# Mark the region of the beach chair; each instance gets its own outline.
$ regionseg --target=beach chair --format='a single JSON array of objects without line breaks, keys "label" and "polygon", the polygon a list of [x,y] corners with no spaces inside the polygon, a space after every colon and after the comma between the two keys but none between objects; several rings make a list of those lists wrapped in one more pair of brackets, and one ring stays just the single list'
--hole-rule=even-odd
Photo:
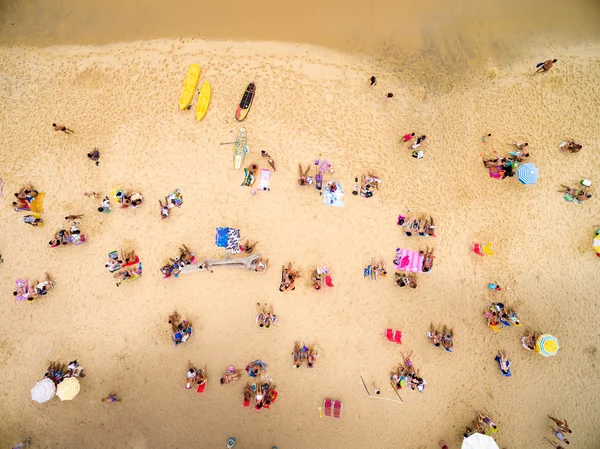
[{"label": "beach chair", "polygon": [[390,328],[386,329],[385,335],[388,340],[388,341],[399,344],[402,344],[402,332],[398,330],[394,330]]},{"label": "beach chair", "polygon": [[484,243],[483,246],[483,252],[487,255],[494,255],[494,253],[492,250],[492,244],[490,243]]},{"label": "beach chair", "polygon": [[479,243],[475,243],[474,245],[473,243],[473,252],[478,255],[480,256],[484,256],[485,255],[482,251]]},{"label": "beach chair", "polygon": [[330,417],[337,419],[341,419],[342,406],[342,402],[338,400],[325,399],[323,405],[324,415]]},{"label": "beach chair", "polygon": [[329,275],[325,276],[325,284],[329,287],[334,287],[334,286],[331,275],[330,277]]}]

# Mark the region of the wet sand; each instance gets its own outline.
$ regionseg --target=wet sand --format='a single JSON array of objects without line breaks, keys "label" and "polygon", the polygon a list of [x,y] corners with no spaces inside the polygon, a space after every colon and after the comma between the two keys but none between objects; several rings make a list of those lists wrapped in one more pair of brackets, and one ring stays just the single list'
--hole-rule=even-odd
[{"label": "wet sand", "polygon": [[[3,127],[1,235],[0,359],[5,369],[0,383],[1,443],[7,445],[31,435],[36,448],[107,447],[222,447],[229,436],[237,436],[237,447],[322,448],[330,447],[433,448],[441,437],[457,448],[473,407],[487,409],[501,429],[496,438],[501,448],[544,448],[549,435],[547,413],[567,418],[574,430],[571,446],[594,449],[600,436],[593,417],[598,400],[597,259],[591,247],[593,225],[599,223],[597,200],[581,205],[566,203],[557,191],[561,183],[571,184],[598,173],[599,61],[596,40],[543,44],[508,64],[493,57],[470,68],[470,77],[439,79],[436,70],[397,70],[389,59],[300,44],[179,39],[161,39],[104,45],[107,41],[85,41],[85,30],[67,42],[69,22],[84,13],[75,9],[61,19],[40,48],[5,46],[0,53],[0,90],[7,96],[0,106]],[[269,258],[273,268],[264,274],[221,270],[162,281],[159,269],[183,242],[202,257],[219,258],[224,253],[214,245],[214,227],[239,226],[243,236],[260,241],[256,250]],[[250,79],[257,83],[257,97],[245,125],[251,150],[245,161],[266,165],[259,150],[267,150],[278,164],[269,191],[252,196],[233,166],[229,142],[240,127],[232,118],[240,95]],[[435,246],[435,269],[420,277],[417,290],[398,289],[390,278],[371,283],[361,272],[374,256],[384,257],[390,270],[396,247],[421,248]],[[266,361],[280,395],[271,410],[258,413],[241,407],[243,381],[222,387],[217,380],[229,363],[241,368],[258,357]],[[32,403],[28,392],[51,360],[69,361],[75,357],[87,370],[80,395],[72,402]],[[516,179],[491,180],[481,165],[480,152],[509,151],[508,139],[527,140],[541,179],[535,186],[521,186]],[[296,187],[297,163],[310,164],[315,158],[330,160],[346,193],[343,209],[325,207],[315,190]],[[401,391],[405,405],[367,398],[359,377],[376,382],[386,398],[396,398],[387,381],[389,372],[401,359],[399,351],[414,351],[413,361],[427,382],[425,394]],[[214,93],[207,117],[199,123],[177,107],[182,81],[190,63],[199,63]],[[36,229],[22,224],[9,205],[12,193],[29,180],[46,193],[44,227]],[[494,280],[507,289],[497,298],[517,308],[525,327],[492,333],[481,313],[491,297],[485,286]],[[143,278],[117,288],[104,266],[107,251],[123,247],[135,248],[145,265]],[[118,186],[140,189],[148,203],[134,213],[117,209],[106,216],[95,211],[99,204],[80,195],[87,189],[107,193]],[[429,213],[437,220],[437,239],[405,238],[395,224],[397,215],[409,209]],[[50,270],[58,288],[32,304],[15,303],[12,294],[15,278],[38,278]],[[90,237],[85,246],[49,249],[47,241],[72,213],[85,213],[81,227]],[[547,359],[520,348],[523,328],[554,334],[562,347],[557,357]],[[187,344],[173,348],[166,319],[174,309],[193,320],[197,332]],[[319,345],[321,356],[313,370],[293,369],[291,353],[295,339]],[[431,322],[453,326],[457,338],[453,355],[432,347],[425,336]],[[198,365],[208,364],[209,384],[202,397],[183,388],[188,358]],[[382,188],[369,200],[351,195],[355,177],[369,170],[383,179]],[[114,41],[170,35],[170,12],[165,12],[163,32],[152,21],[128,35],[113,30]],[[279,293],[279,266],[292,260],[304,274],[294,293]],[[187,202],[166,221],[160,221],[157,201],[178,186]],[[315,293],[308,284],[312,268],[323,263],[331,268],[336,288]],[[255,327],[255,302],[273,303],[281,322],[268,331]],[[427,135],[424,160],[416,161],[398,139],[410,130]],[[326,396],[344,401],[342,420],[319,418],[318,407]],[[502,379],[493,359],[498,348],[507,349],[513,360],[513,379]],[[532,76],[534,65],[548,51],[560,61],[547,75]],[[557,145],[567,136],[583,142],[584,150],[574,156],[560,153]],[[476,241],[492,241],[497,255],[479,259],[469,248]],[[405,343],[399,348],[382,338],[386,326],[403,330]],[[55,133],[49,125],[56,120],[76,130],[72,136]],[[2,34],[3,42],[31,44],[32,36]],[[103,404],[99,400],[114,390],[124,399],[121,404]],[[98,168],[84,156],[96,145],[102,154]],[[254,36],[250,39],[287,40],[288,36]],[[367,87],[372,73],[380,77],[377,87]],[[495,135],[489,145],[479,139],[487,131]],[[38,15],[59,13],[38,8]]]}]

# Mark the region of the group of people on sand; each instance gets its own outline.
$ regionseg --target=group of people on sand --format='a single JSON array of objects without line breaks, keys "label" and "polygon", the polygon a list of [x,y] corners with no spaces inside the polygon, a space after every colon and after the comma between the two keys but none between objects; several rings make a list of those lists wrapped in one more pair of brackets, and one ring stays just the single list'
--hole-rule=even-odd
[{"label": "group of people on sand", "polygon": [[182,269],[186,266],[192,264],[196,262],[196,257],[194,253],[183,243],[179,250],[179,254],[174,258],[169,258],[169,262],[164,265],[161,269],[161,273],[163,274],[163,279],[169,278],[172,276],[177,278]]},{"label": "group of people on sand", "polygon": [[[352,194],[356,196],[360,195],[361,197],[372,198],[374,190],[378,190],[380,185],[382,182],[380,178],[376,176],[371,173],[361,175],[361,180],[360,189],[358,184],[355,184]],[[355,182],[358,183],[358,178],[355,178]]]},{"label": "group of people on sand", "polygon": [[300,345],[299,342],[295,342],[292,354],[295,368],[300,368],[304,364],[305,360],[308,368],[313,368],[317,358],[320,355],[315,347],[309,347],[304,344]]},{"label": "group of people on sand", "polygon": [[573,202],[579,204],[592,198],[593,194],[589,191],[591,186],[591,181],[587,180],[580,180],[580,187],[574,188],[561,184],[561,188],[559,191],[560,193],[564,193],[564,199],[569,202]]},{"label": "group of people on sand", "polygon": [[12,203],[14,207],[15,212],[30,211],[31,209],[31,204],[38,194],[38,192],[31,183],[19,189],[18,193],[13,193],[17,200]]},{"label": "group of people on sand", "polygon": [[172,339],[174,343],[174,347],[184,343],[189,340],[191,336],[193,331],[192,324],[190,320],[182,320],[180,314],[175,311],[169,317],[168,322],[171,326],[172,335]]},{"label": "group of people on sand", "polygon": [[[297,182],[300,187],[306,187],[314,184],[315,189],[320,192],[323,190],[323,175],[328,172],[333,174],[334,170],[332,164],[326,161],[316,160],[314,164],[315,168],[315,177],[310,176],[311,165],[309,163],[305,170],[300,162],[298,166],[298,178]],[[333,193],[337,189],[337,184],[334,181],[329,187]]]},{"label": "group of people on sand", "polygon": [[397,225],[402,227],[405,234],[408,237],[415,235],[431,237],[436,237],[435,232],[436,228],[432,216],[423,214],[419,215],[407,215],[409,216],[399,215]]},{"label": "group of people on sand", "polygon": [[395,282],[398,287],[403,287],[408,286],[414,289],[418,288],[417,287],[417,279],[416,275],[412,274],[396,272],[395,275]]},{"label": "group of people on sand", "polygon": [[253,397],[254,397],[255,403],[254,410],[259,411],[262,409],[269,409],[270,407],[276,400],[278,393],[275,389],[275,385],[268,381],[262,382],[256,382],[252,384],[248,384],[244,387],[243,394],[243,406],[248,408]]},{"label": "group of people on sand", "polygon": [[392,372],[390,379],[395,389],[409,388],[413,390],[416,390],[422,393],[426,386],[426,381],[419,376],[419,371],[415,369],[410,359],[412,351],[406,357],[402,352],[401,354],[403,358],[403,363],[396,369],[398,370]]},{"label": "group of people on sand", "polygon": [[287,267],[282,266],[282,271],[281,282],[279,290],[281,292],[291,291],[295,290],[295,281],[300,277],[300,273],[296,270],[292,268],[292,264],[290,262]]},{"label": "group of people on sand", "polygon": [[582,144],[572,140],[565,140],[559,144],[559,149],[562,153],[566,151],[571,153],[575,153],[579,152],[582,148]]},{"label": "group of people on sand", "polygon": [[313,287],[316,291],[321,290],[324,283],[328,287],[334,287],[333,281],[328,268],[325,266],[318,266],[313,271],[311,275],[311,280]]},{"label": "group of people on sand", "polygon": [[490,158],[481,155],[484,166],[489,170],[490,177],[497,179],[504,179],[507,177],[512,177],[516,174],[516,170],[520,164],[526,161],[530,157],[529,153],[525,151],[528,146],[527,142],[522,143],[518,142],[510,142],[507,144],[515,146],[516,150],[509,152],[505,157],[500,157],[496,151],[494,151],[494,157]]},{"label": "group of people on sand", "polygon": [[[570,443],[565,434],[572,432],[566,420],[557,419],[549,415],[547,417],[555,423],[556,427],[550,427],[555,437],[563,443],[567,444],[571,444]],[[564,449],[564,447],[552,440],[545,438],[557,449]]]},{"label": "group of people on sand", "polygon": [[274,313],[273,304],[269,305],[266,303],[261,306],[261,304],[257,302],[256,306],[257,308],[256,325],[262,328],[269,328],[274,325],[278,322],[278,317]]},{"label": "group of people on sand", "polygon": [[67,366],[63,363],[55,362],[51,362],[46,370],[44,377],[50,379],[57,385],[61,383],[65,378],[74,377],[85,377],[85,374],[83,372],[84,368],[79,365],[77,360],[72,360]]},{"label": "group of people on sand", "polygon": [[484,315],[488,322],[488,326],[497,333],[502,327],[520,326],[522,325],[518,316],[518,313],[513,308],[506,306],[502,303],[498,302],[493,302],[485,308]]},{"label": "group of people on sand", "polygon": [[54,282],[49,274],[45,272],[45,277],[43,281],[39,282],[37,280],[31,283],[31,285],[27,282],[17,282],[17,286],[15,291],[12,294],[19,299],[27,299],[27,301],[32,302],[40,296],[45,296],[50,290],[54,288]]},{"label": "group of people on sand", "polygon": [[84,215],[70,215],[64,218],[69,222],[72,222],[69,229],[61,229],[55,233],[54,237],[49,242],[49,246],[53,248],[61,246],[70,245],[78,246],[86,242],[87,238],[85,234],[82,234],[79,228],[79,222],[74,220],[80,220]]},{"label": "group of people on sand", "polygon": [[412,157],[419,159],[423,158],[423,151],[419,150],[418,149],[425,140],[427,136],[423,135],[416,137],[416,132],[406,134],[402,137],[402,141],[404,144],[408,144],[408,149],[412,149]]},{"label": "group of people on sand", "polygon": [[446,325],[444,325],[441,332],[431,322],[430,329],[426,335],[433,345],[437,347],[442,347],[448,352],[453,352],[453,338],[454,336],[453,329],[448,329]]},{"label": "group of people on sand", "polygon": [[[186,373],[186,378],[185,389],[190,390],[196,386],[200,387],[206,385],[207,381],[207,368],[205,364],[204,369],[199,369],[195,368],[193,364],[188,360],[188,369]],[[199,388],[197,391],[204,390]]]},{"label": "group of people on sand", "polygon": [[115,199],[119,205],[120,208],[127,208],[130,206],[133,208],[137,208],[143,204],[143,198],[141,194],[137,192],[133,193],[130,191],[118,190],[115,194]]},{"label": "group of people on sand", "polygon": [[499,429],[489,416],[488,414],[485,414],[475,409],[475,417],[472,423],[472,427],[466,427],[466,431],[463,435],[462,434],[463,438],[467,438],[475,433],[479,433],[489,435],[497,433]]},{"label": "group of people on sand", "polygon": [[373,258],[370,265],[365,268],[363,272],[363,277],[368,277],[372,280],[376,280],[378,276],[384,277],[388,276],[387,275],[386,265],[383,259],[379,258]]},{"label": "group of people on sand", "polygon": [[104,266],[113,274],[113,278],[117,280],[117,288],[123,282],[134,279],[142,275],[142,265],[138,256],[136,255],[134,250],[121,250],[120,256],[116,251],[109,253],[108,260]]}]

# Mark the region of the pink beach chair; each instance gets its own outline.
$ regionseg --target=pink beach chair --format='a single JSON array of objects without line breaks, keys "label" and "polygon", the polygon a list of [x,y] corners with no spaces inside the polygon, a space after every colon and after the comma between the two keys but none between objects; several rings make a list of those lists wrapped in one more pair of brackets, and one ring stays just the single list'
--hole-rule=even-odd
[{"label": "pink beach chair", "polygon": [[402,332],[398,330],[394,330],[390,328],[386,329],[385,335],[388,340],[388,341],[399,344],[402,344]]},{"label": "pink beach chair", "polygon": [[342,402],[338,400],[325,399],[323,405],[324,415],[330,417],[337,419],[341,419],[342,407]]},{"label": "pink beach chair", "polygon": [[481,250],[480,244],[479,243],[475,243],[474,245],[473,243],[473,252],[478,255],[480,256],[484,256],[484,254]]}]

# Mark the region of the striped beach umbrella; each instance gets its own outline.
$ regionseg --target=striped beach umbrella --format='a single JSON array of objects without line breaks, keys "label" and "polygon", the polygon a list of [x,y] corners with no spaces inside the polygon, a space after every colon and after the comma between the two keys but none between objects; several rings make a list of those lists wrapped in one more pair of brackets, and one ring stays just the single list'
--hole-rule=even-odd
[{"label": "striped beach umbrella", "polygon": [[38,381],[30,391],[31,395],[31,399],[39,403],[43,403],[49,400],[54,396],[56,391],[56,387],[53,381],[49,378],[45,378],[44,380]]},{"label": "striped beach umbrella", "polygon": [[600,228],[596,230],[596,232],[595,237],[593,241],[593,246],[596,253],[600,258]]},{"label": "striped beach umbrella", "polygon": [[56,395],[63,401],[67,400],[71,400],[76,397],[80,390],[80,384],[77,378],[73,377],[70,377],[63,380],[58,386],[56,391]]},{"label": "striped beach umbrella", "polygon": [[495,441],[492,437],[480,433],[476,433],[464,439],[462,444],[461,449],[499,449]]},{"label": "striped beach umbrella", "polygon": [[536,166],[532,163],[525,163],[518,168],[517,173],[519,181],[523,184],[535,184],[538,178],[538,170]]},{"label": "striped beach umbrella", "polygon": [[556,338],[548,334],[544,334],[539,337],[536,343],[536,351],[543,355],[547,357],[556,355],[559,348],[558,342]]}]

